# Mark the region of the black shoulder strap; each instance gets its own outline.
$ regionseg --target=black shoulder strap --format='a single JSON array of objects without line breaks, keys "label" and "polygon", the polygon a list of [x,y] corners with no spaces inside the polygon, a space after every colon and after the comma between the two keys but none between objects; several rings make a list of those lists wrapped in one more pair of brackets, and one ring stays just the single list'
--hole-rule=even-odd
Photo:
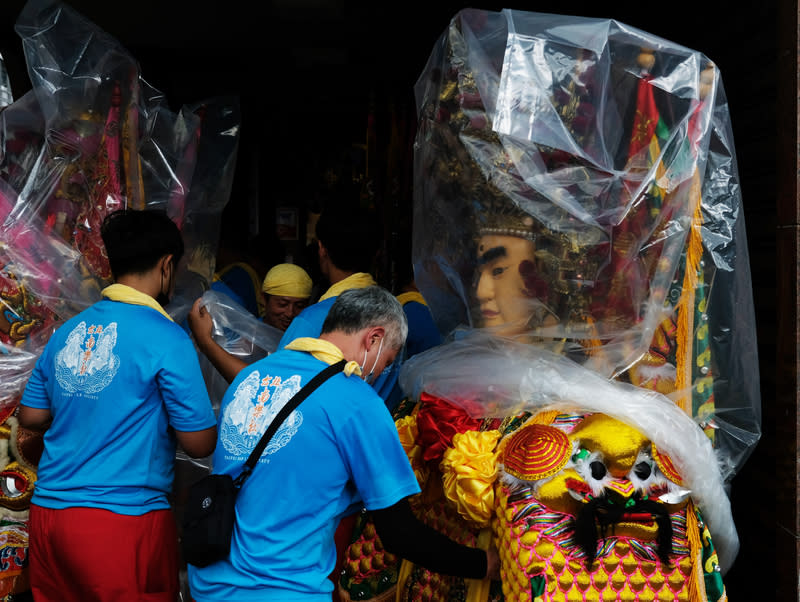
[{"label": "black shoulder strap", "polygon": [[235,480],[235,485],[240,486],[252,471],[271,438],[289,414],[291,414],[304,399],[327,379],[337,373],[342,371],[347,361],[343,359],[330,365],[317,374],[288,401],[281,409],[272,421],[246,461],[243,471]]}]

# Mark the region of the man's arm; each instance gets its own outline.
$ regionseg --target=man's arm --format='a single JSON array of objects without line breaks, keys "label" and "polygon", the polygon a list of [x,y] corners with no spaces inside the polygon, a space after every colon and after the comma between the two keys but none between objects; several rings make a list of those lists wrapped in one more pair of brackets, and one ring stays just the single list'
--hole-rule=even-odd
[{"label": "man's arm", "polygon": [[199,431],[190,432],[182,431],[175,431],[176,438],[181,448],[191,457],[196,458],[200,458],[208,456],[213,453],[216,445],[217,437],[217,431],[216,427],[212,427]]},{"label": "man's arm", "polygon": [[49,427],[52,420],[51,410],[34,408],[23,405],[19,405],[17,411],[17,419],[20,426],[29,430],[36,431],[44,431]]},{"label": "man's arm", "polygon": [[213,320],[210,314],[202,304],[202,300],[197,298],[187,317],[188,324],[199,349],[207,358],[228,383],[232,382],[238,373],[247,366],[246,362],[229,353],[212,338],[213,327]]},{"label": "man's arm", "polygon": [[466,578],[481,579],[488,578],[494,580],[499,579],[499,557],[495,548],[491,546],[488,551],[459,544],[418,520],[412,513],[407,497],[388,508],[372,511],[373,521],[386,551],[438,573]]}]

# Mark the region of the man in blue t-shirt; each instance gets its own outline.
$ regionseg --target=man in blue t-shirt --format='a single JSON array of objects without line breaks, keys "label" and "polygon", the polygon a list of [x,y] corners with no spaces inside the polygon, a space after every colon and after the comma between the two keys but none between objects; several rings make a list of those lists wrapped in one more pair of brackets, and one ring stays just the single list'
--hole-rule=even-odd
[{"label": "man in blue t-shirt", "polygon": [[210,456],[216,442],[216,421],[191,339],[163,308],[173,291],[176,267],[185,249],[177,226],[163,212],[122,210],[109,214],[100,229],[115,283],[103,290],[103,299],[64,323],[50,338],[28,381],[17,413],[20,426],[44,431],[44,445],[30,511],[29,530],[30,581],[36,601],[176,599],[178,592],[178,555],[176,527],[168,499],[172,486],[177,445],[192,457]]},{"label": "man in blue t-shirt", "polygon": [[[306,271],[300,266],[288,263],[282,263],[272,267],[265,277],[262,286],[265,312],[262,319],[263,323],[274,329],[278,337],[307,305],[312,292],[312,282]],[[231,352],[213,337],[214,326],[212,317],[205,307],[206,299],[201,297],[196,299],[187,317],[187,322],[198,348],[224,379],[229,384],[241,370],[247,366],[247,362]],[[216,280],[211,286],[212,290],[223,293],[236,301],[226,290],[227,286]],[[231,339],[238,338],[238,333],[229,330]],[[265,349],[264,352],[273,352],[273,348]]]},{"label": "man in blue t-shirt", "polygon": [[225,394],[219,414],[219,439],[213,459],[214,473],[238,475],[245,461],[276,414],[298,390],[325,367],[343,358],[348,362],[343,372],[330,378],[304,400],[279,427],[237,496],[235,528],[229,557],[204,568],[189,566],[190,593],[196,602],[235,600],[241,602],[270,600],[329,602],[334,586],[330,576],[336,561],[334,533],[341,517],[363,507],[370,510],[385,550],[443,573],[469,578],[498,577],[497,550],[486,551],[461,545],[419,522],[412,514],[407,498],[421,491],[388,410],[368,382],[397,356],[407,334],[406,318],[397,299],[379,285],[343,291],[330,308],[319,337],[297,337],[285,347],[240,372]]},{"label": "man in blue t-shirt", "polygon": [[[281,338],[277,348],[281,349],[297,338],[318,337],[330,309],[341,292],[377,284],[370,273],[381,244],[382,225],[375,212],[345,204],[327,206],[316,223],[317,252],[320,272],[330,286],[315,303],[307,307],[293,319]],[[213,319],[199,299],[192,308],[188,316],[188,321],[198,346],[229,383],[248,364],[226,352],[213,339]],[[396,384],[399,371],[399,361],[390,363],[372,382],[373,387],[385,402]],[[333,578],[337,576],[343,560],[342,553],[349,540],[356,515],[345,516],[336,534],[336,539],[340,550],[339,561],[333,572]]]},{"label": "man in blue t-shirt", "polygon": [[[382,225],[377,214],[370,210],[348,210],[347,206],[332,206],[325,209],[316,223],[319,269],[330,285],[317,302],[309,306],[293,319],[280,340],[278,348],[283,348],[297,337],[319,337],[322,326],[330,308],[340,293],[347,290],[376,284],[370,272],[381,245]],[[373,387],[384,401],[388,399],[398,378],[401,357],[388,364],[383,371],[377,374],[373,382]]]}]

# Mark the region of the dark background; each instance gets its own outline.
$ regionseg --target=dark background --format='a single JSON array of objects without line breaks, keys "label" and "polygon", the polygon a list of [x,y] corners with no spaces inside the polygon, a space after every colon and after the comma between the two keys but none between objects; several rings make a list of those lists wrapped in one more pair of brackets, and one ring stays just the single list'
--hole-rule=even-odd
[{"label": "dark background", "polygon": [[[437,38],[462,6],[451,2],[358,3],[341,0],[280,0],[264,3],[241,1],[138,0],[128,3],[103,0],[74,0],[70,5],[119,40],[140,62],[143,78],[165,94],[174,109],[220,95],[238,95],[242,109],[242,134],[232,195],[222,218],[220,246],[236,247],[259,233],[273,233],[276,207],[297,207],[302,221],[306,211],[316,209],[329,178],[367,171],[376,188],[402,216],[410,207],[410,156],[414,125],[413,87]],[[776,506],[781,484],[775,482],[775,451],[771,445],[774,429],[776,309],[776,131],[777,64],[779,59],[778,0],[733,4],[721,1],[625,2],[606,3],[581,1],[554,4],[528,3],[502,4],[485,2],[471,7],[498,10],[505,8],[615,19],[703,53],[718,65],[727,95],[738,159],[755,298],[764,418],[762,439],[742,471],[732,480],[731,499],[742,546],[736,563],[725,580],[730,600],[790,600],[796,595],[775,598],[776,557],[796,552],[775,549]],[[16,97],[30,88],[19,38],[12,28],[24,1],[0,0],[0,46]],[[390,139],[397,154],[389,155]]]}]

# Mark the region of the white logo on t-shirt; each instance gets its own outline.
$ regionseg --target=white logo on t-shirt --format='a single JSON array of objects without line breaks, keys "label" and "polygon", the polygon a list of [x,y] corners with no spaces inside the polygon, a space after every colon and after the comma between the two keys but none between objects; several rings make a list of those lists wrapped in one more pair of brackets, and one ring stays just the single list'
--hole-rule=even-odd
[{"label": "white logo on t-shirt", "polygon": [[[249,455],[276,415],[300,388],[300,375],[294,375],[284,380],[277,376],[266,375],[262,378],[258,370],[254,370],[240,382],[233,394],[233,398],[223,412],[220,428],[220,439],[225,450],[236,456],[243,457]],[[286,445],[298,430],[303,420],[300,410],[294,410],[283,422],[270,441],[262,455],[274,453]]]},{"label": "white logo on t-shirt", "polygon": [[86,322],[81,321],[68,335],[63,349],[56,354],[55,363],[55,373],[58,384],[69,393],[81,392],[90,394],[99,392],[110,384],[118,370],[120,363],[119,357],[113,353],[117,340],[117,323],[113,322],[107,325],[92,325],[87,328]]}]

